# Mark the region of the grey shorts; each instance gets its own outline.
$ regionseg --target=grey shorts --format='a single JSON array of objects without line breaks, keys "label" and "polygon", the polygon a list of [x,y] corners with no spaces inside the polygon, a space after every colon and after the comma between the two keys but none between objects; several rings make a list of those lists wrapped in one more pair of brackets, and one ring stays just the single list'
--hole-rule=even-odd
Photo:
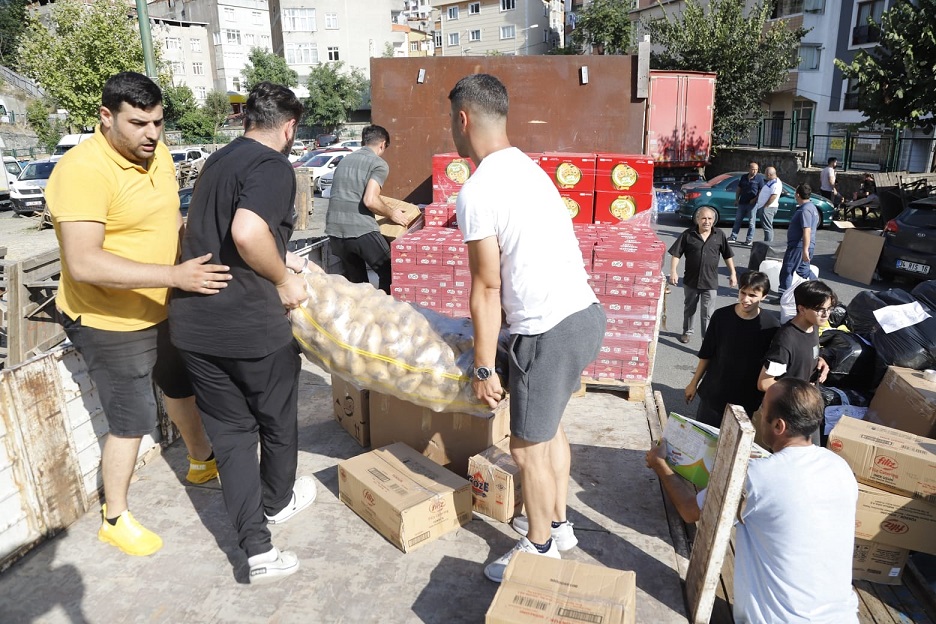
[{"label": "grey shorts", "polygon": [[156,427],[157,409],[153,385],[154,380],[168,397],[179,399],[193,396],[193,391],[187,371],[180,355],[170,341],[167,320],[147,329],[125,332],[102,330],[82,325],[80,319],[74,320],[62,314],[62,323],[68,337],[85,361],[91,378],[97,388],[111,435],[119,437],[140,437],[153,431]]},{"label": "grey shorts", "polygon": [[595,304],[571,315],[543,334],[533,335],[511,335],[509,354],[510,427],[511,435],[529,442],[547,442],[556,435],[561,418],[572,394],[580,388],[582,371],[597,358],[604,335],[606,316],[600,304]]}]

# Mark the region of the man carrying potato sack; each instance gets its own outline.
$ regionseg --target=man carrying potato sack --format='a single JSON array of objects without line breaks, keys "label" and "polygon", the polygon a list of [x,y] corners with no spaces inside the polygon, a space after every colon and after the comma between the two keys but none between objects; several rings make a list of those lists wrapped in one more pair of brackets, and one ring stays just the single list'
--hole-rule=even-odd
[{"label": "man carrying potato sack", "polygon": [[460,191],[457,201],[458,222],[468,248],[472,284],[469,302],[475,337],[474,393],[493,407],[504,398],[504,388],[493,370],[503,308],[510,333],[509,370],[511,454],[519,467],[527,516],[514,519],[513,527],[523,536],[510,551],[484,569],[485,577],[499,583],[512,556],[519,551],[555,558],[578,543],[565,514],[571,459],[570,444],[559,422],[572,393],[579,389],[582,370],[597,357],[604,332],[605,315],[589,285],[569,213],[548,175],[521,151],[511,146],[506,133],[508,98],[505,86],[493,75],[475,74],[461,79],[450,93],[452,136],[460,156],[472,158],[478,168]]},{"label": "man carrying potato sack", "polygon": [[[232,277],[228,287],[213,297],[180,295],[170,305],[170,329],[179,332],[171,337],[181,353],[192,379],[207,431],[215,449],[226,508],[246,554],[251,584],[271,581],[295,573],[300,565],[296,554],[273,547],[268,524],[282,523],[315,501],[316,487],[312,477],[296,477],[298,461],[298,379],[301,362],[285,311],[297,307],[307,298],[304,280],[297,273],[308,264],[285,249],[292,232],[296,180],[287,158],[303,108],[293,92],[283,86],[262,81],[251,90],[246,104],[245,133],[208,158],[193,193],[182,250],[183,261],[205,251],[229,265]],[[261,458],[257,462],[258,439]]]}]

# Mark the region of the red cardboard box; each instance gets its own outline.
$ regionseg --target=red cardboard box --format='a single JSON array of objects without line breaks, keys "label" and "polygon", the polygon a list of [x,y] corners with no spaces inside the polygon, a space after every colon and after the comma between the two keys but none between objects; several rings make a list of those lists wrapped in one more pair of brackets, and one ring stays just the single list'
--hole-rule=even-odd
[{"label": "red cardboard box", "polygon": [[567,208],[572,219],[573,223],[592,223],[594,215],[594,192],[588,191],[560,190],[560,194]]},{"label": "red cardboard box", "polygon": [[595,154],[579,153],[563,153],[549,152],[542,155],[539,164],[549,175],[558,189],[563,190],[586,191],[595,191],[595,167],[596,159]]},{"label": "red cardboard box", "polygon": [[595,187],[596,191],[605,191],[618,193],[622,191],[628,191],[632,193],[651,193],[653,189],[653,170],[654,162],[650,157],[643,155],[631,155],[598,153],[596,157],[596,180]]},{"label": "red cardboard box", "polygon": [[457,192],[475,171],[474,163],[470,159],[464,158],[455,153],[444,153],[433,155],[433,188],[448,192]]},{"label": "red cardboard box", "polygon": [[595,191],[595,206],[594,223],[599,224],[614,224],[629,220],[638,213],[651,210],[652,204],[652,192],[642,192],[620,191],[616,192],[602,191]]}]

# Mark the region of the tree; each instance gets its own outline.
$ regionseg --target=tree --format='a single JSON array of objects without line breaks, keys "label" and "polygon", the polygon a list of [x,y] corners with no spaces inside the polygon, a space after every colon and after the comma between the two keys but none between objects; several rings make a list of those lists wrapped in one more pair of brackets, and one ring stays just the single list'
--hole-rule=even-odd
[{"label": "tree", "polygon": [[289,87],[298,86],[298,73],[290,68],[283,57],[255,46],[250,51],[247,64],[241,73],[244,80],[244,90],[248,92],[257,84],[263,81],[267,81]]},{"label": "tree", "polygon": [[123,71],[143,71],[144,65],[141,40],[136,23],[125,3],[108,0],[92,0],[86,4],[77,0],[66,0],[52,4],[48,19],[52,28],[46,28],[37,15],[29,15],[26,19],[26,31],[22,36],[19,50],[20,68],[28,76],[35,80],[57,104],[68,111],[69,124],[87,130],[97,123],[103,85],[110,76]]},{"label": "tree", "polygon": [[[847,78],[859,80],[858,108],[873,123],[879,123],[898,128],[920,127],[928,131],[933,127],[936,111],[936,0],[899,0],[883,14],[880,26],[881,38],[879,46],[870,50],[860,50],[851,64],[846,64],[837,58],[835,62]],[[869,26],[879,26],[872,21]]]},{"label": "tree", "polygon": [[232,112],[232,108],[229,100],[227,94],[222,91],[216,90],[212,90],[207,94],[206,99],[201,111],[211,122],[213,127],[211,134],[215,134],[220,127]]},{"label": "tree", "polygon": [[18,67],[17,52],[20,40],[26,24],[26,0],[0,0],[0,64],[15,68]]},{"label": "tree", "polygon": [[182,137],[184,142],[194,143],[209,142],[213,141],[216,129],[214,121],[203,109],[192,109],[187,111],[176,121],[176,128],[182,132]]},{"label": "tree", "polygon": [[745,0],[712,0],[704,7],[701,0],[686,0],[682,14],[676,18],[669,16],[644,24],[653,42],[663,47],[663,52],[651,54],[651,66],[656,69],[717,72],[714,117],[713,142],[727,143],[748,133],[756,122],[752,117],[759,113],[763,101],[787,79],[787,73],[798,65],[799,42],[808,31],[802,28],[791,29],[782,19],[769,23],[772,5],[768,2],[753,7],[747,16],[744,12]]},{"label": "tree", "polygon": [[37,99],[29,102],[26,111],[27,123],[35,132],[41,146],[51,153],[67,130],[64,123],[58,119],[50,119],[50,115],[54,110],[54,106],[46,101]]},{"label": "tree", "polygon": [[163,96],[164,118],[167,127],[175,127],[176,123],[187,113],[198,110],[198,106],[191,88],[185,85],[175,86],[169,85],[162,90]]},{"label": "tree", "polygon": [[357,109],[362,103],[368,82],[360,69],[354,68],[348,73],[342,72],[343,62],[317,65],[311,72],[307,84],[310,95],[305,102],[307,116],[327,131],[333,131],[342,125],[348,118],[351,112]]},{"label": "tree", "polygon": [[634,0],[594,0],[580,11],[576,20],[575,29],[572,33],[572,39],[576,46],[591,45],[596,54],[625,54],[632,46],[633,23],[628,14],[634,7]]}]

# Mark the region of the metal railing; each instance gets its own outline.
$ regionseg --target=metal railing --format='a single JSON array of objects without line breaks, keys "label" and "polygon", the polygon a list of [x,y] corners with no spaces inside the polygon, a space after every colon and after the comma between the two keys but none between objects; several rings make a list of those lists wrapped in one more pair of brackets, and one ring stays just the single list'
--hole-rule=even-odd
[{"label": "metal railing", "polygon": [[791,117],[767,117],[756,119],[747,136],[738,138],[731,142],[733,146],[741,146],[776,149],[808,149],[810,145],[810,117],[800,117],[795,111]]},{"label": "metal railing", "polygon": [[45,95],[44,91],[28,78],[0,64],[0,77],[5,81],[37,98],[41,98]]},{"label": "metal railing", "polygon": [[914,173],[928,173],[934,164],[934,140],[930,138],[900,137],[896,134],[847,132],[843,135],[813,135],[810,151],[810,165],[814,167],[824,167],[831,156],[837,158],[843,171],[852,169],[884,172],[903,171]]}]

